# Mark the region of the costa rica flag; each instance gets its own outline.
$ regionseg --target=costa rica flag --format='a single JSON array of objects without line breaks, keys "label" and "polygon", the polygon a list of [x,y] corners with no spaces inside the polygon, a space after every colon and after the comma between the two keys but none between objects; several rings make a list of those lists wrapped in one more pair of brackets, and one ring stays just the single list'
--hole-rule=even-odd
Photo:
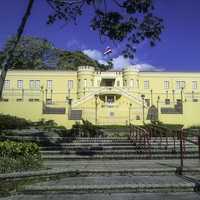
[{"label": "costa rica flag", "polygon": [[108,46],[105,50],[103,54],[106,55],[112,53],[112,49]]}]

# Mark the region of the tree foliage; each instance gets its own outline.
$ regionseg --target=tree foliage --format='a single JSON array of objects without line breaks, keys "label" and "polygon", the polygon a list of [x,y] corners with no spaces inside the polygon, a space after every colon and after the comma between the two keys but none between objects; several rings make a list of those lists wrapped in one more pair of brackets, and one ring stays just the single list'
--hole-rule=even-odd
[{"label": "tree foliage", "polygon": [[[84,65],[93,66],[97,69],[102,70],[107,70],[112,68],[112,62],[107,65],[103,65],[94,60],[90,58],[81,51],[71,52],[56,48],[52,43],[45,39],[29,36],[23,36],[18,44],[14,53],[13,54],[12,69],[27,69],[36,70],[40,69],[71,70],[77,70],[78,67]],[[0,53],[0,64],[2,63],[6,53],[11,46],[15,38],[13,37],[7,41],[4,51]]]},{"label": "tree foliage", "polygon": [[[12,68],[15,69],[39,69],[46,68],[45,63],[45,54],[49,51],[54,49],[53,45],[48,41],[46,39],[36,38],[38,37],[23,36],[17,46],[13,54],[12,64]],[[6,53],[10,48],[13,44],[15,37],[12,37],[7,41],[4,52]]]},{"label": "tree foliage", "polygon": [[105,65],[98,63],[99,62],[90,58],[82,52],[80,51],[72,52],[68,51],[64,51],[60,53],[58,65],[58,69],[63,70],[78,70],[76,69],[80,66],[92,66],[96,68],[96,69],[103,70],[101,71],[107,70],[112,68],[112,63],[108,63],[108,65]]},{"label": "tree foliage", "polygon": [[[115,42],[122,42],[126,43],[126,47],[122,51],[125,57],[133,58],[136,50],[135,44],[136,45],[143,41],[148,40],[153,47],[157,41],[160,40],[160,35],[163,29],[163,22],[161,18],[154,16],[153,11],[154,10],[153,3],[154,0],[86,0],[45,0],[52,9],[52,12],[49,16],[48,20],[48,24],[51,24],[59,20],[64,20],[68,22],[72,20],[76,22],[77,17],[81,16],[84,10],[86,12],[85,6],[93,9],[94,15],[91,20],[91,27],[93,30],[98,32],[101,37],[105,37]],[[17,30],[16,36],[12,46],[7,52],[3,61],[0,80],[0,100],[2,96],[3,87],[7,72],[8,68],[12,65],[13,59],[13,55],[20,40],[24,31],[26,25],[31,13],[35,0],[29,0],[28,5]],[[113,8],[112,4],[116,5]]]},{"label": "tree foliage", "polygon": [[105,37],[115,42],[122,42],[126,43],[125,48],[121,50],[125,57],[133,58],[136,50],[136,45],[143,41],[148,40],[151,46],[154,46],[156,42],[160,40],[160,35],[163,29],[163,23],[162,19],[158,17],[153,15],[154,8],[153,3],[154,5],[154,0],[71,0],[46,0],[50,7],[52,8],[52,12],[49,16],[48,20],[48,24],[51,24],[59,20],[64,20],[68,22],[72,20],[76,22],[77,18],[83,14],[86,6],[94,10],[94,15],[91,20],[91,26],[93,30],[98,32],[101,37]]}]

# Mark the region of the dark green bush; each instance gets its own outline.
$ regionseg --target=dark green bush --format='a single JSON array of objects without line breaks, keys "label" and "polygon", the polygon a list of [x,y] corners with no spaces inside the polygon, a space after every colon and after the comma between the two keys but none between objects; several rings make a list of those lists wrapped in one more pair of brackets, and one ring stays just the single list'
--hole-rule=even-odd
[{"label": "dark green bush", "polygon": [[94,125],[90,122],[86,120],[82,120],[82,124],[77,123],[73,125],[72,130],[72,132],[74,136],[89,137],[99,137],[103,136],[103,132],[100,129],[100,128]]},{"label": "dark green bush", "polygon": [[41,156],[38,145],[34,143],[25,143],[9,141],[3,141],[5,142],[0,142],[0,173],[6,173],[14,171],[22,171],[34,169],[41,167]]},{"label": "dark green bush", "polygon": [[8,115],[0,114],[0,130],[9,129],[19,129],[28,128],[31,124],[31,122],[26,120],[22,118],[17,117]]}]

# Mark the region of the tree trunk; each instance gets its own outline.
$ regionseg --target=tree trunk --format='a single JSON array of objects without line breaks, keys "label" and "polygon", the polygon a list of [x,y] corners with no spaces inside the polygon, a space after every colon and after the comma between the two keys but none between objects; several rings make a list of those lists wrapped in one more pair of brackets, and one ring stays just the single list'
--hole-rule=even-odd
[{"label": "tree trunk", "polygon": [[23,33],[27,22],[31,14],[31,9],[32,11],[33,4],[35,0],[29,0],[29,2],[27,8],[23,17],[21,21],[21,23],[19,27],[18,28],[14,43],[13,44],[13,45],[8,51],[6,54],[6,57],[2,65],[2,67],[0,79],[0,100],[2,99],[3,89],[4,84],[7,72],[9,67],[11,66],[12,62],[13,54],[16,48],[17,44],[18,44]]}]

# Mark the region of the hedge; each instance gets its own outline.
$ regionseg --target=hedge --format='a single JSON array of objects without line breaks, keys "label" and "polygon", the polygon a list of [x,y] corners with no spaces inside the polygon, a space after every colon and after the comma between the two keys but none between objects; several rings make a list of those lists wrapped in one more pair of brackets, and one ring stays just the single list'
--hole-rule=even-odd
[{"label": "hedge", "polygon": [[6,173],[16,171],[23,171],[37,169],[41,167],[41,156],[38,145],[34,143],[25,143],[9,141],[3,141],[5,142],[0,142],[0,173]]}]

